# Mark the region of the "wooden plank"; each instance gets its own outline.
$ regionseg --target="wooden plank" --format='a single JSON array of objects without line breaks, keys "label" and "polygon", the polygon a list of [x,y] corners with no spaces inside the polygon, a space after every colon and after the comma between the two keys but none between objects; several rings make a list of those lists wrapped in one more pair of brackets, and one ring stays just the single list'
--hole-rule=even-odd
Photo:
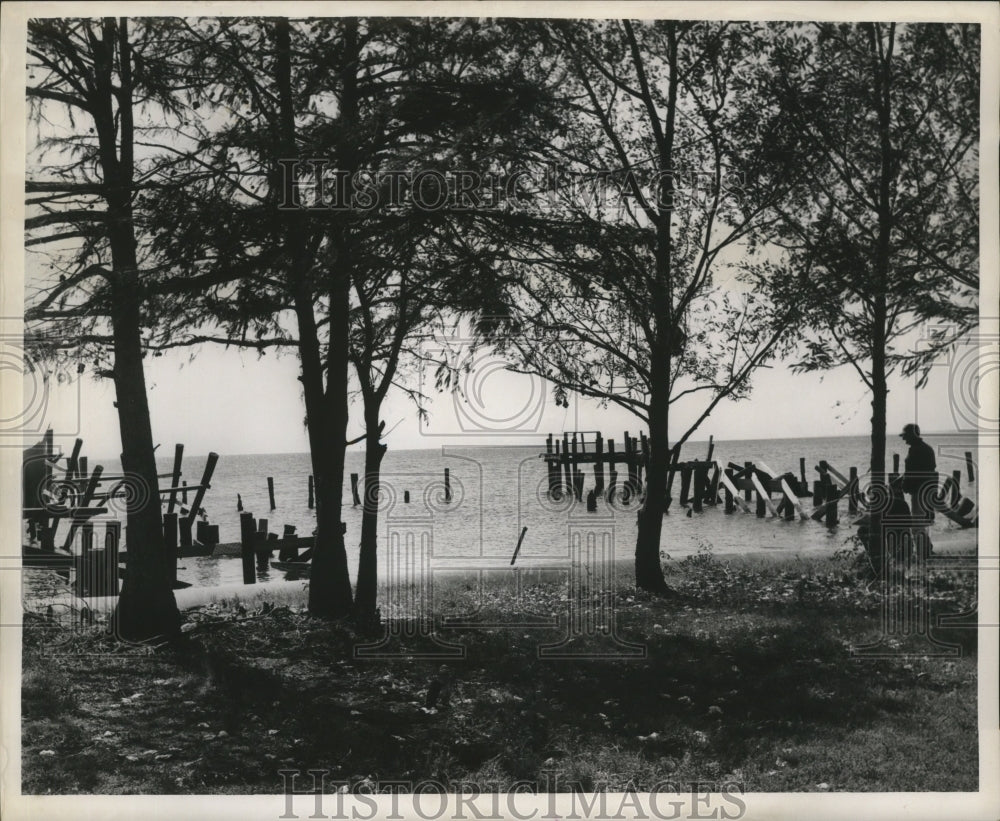
[{"label": "wooden plank", "polygon": [[196,492],[196,495],[189,514],[188,519],[192,524],[200,508],[205,492],[210,486],[211,479],[217,462],[219,457],[218,453],[209,452],[201,483]]},{"label": "wooden plank", "polygon": [[174,463],[171,475],[171,484],[169,500],[168,501],[167,514],[173,514],[176,502],[176,495],[177,489],[181,480],[181,471],[184,447],[183,443],[175,445]]}]

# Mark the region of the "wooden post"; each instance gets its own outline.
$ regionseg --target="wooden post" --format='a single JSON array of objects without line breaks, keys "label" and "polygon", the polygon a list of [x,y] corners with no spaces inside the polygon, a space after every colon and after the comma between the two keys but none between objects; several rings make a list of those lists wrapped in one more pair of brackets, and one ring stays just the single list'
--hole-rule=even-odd
[{"label": "wooden post", "polygon": [[615,484],[617,480],[616,459],[615,445],[613,437],[607,440],[608,458],[609,467],[608,478],[608,483],[605,494],[606,498],[610,498],[613,492]]},{"label": "wooden post", "polygon": [[710,505],[715,506],[718,504],[718,499],[719,487],[721,479],[721,472],[719,466],[716,464],[714,468],[708,493],[706,499]]},{"label": "wooden post", "polygon": [[852,515],[856,514],[858,507],[857,503],[858,491],[858,474],[857,467],[853,466],[849,470],[848,512]]},{"label": "wooden post", "polygon": [[[95,494],[103,471],[103,466],[96,465],[94,471],[89,480],[80,502],[80,507],[88,507]],[[71,519],[69,526],[69,531],[62,549],[70,551],[75,531],[79,525],[79,520]],[[47,541],[51,541],[55,538],[48,527],[43,526],[42,533],[44,540],[49,533]],[[54,549],[54,544],[51,544],[47,549]],[[42,548],[46,548],[45,543]]]},{"label": "wooden post", "polygon": [[244,584],[254,584],[256,580],[255,566],[254,562],[256,533],[252,513],[242,513],[240,517],[241,539],[241,554]]},{"label": "wooden post", "polygon": [[238,492],[237,497],[237,512],[242,512],[244,508],[243,507],[242,499],[240,494]]},{"label": "wooden post", "polygon": [[313,475],[310,474],[308,477],[308,508],[313,510],[314,506],[314,480]]},{"label": "wooden post", "polygon": [[[755,513],[758,518],[765,518],[767,511],[767,502],[762,494],[758,491],[756,494],[756,508]],[[767,489],[766,481],[756,470],[751,463],[750,468],[749,477],[756,475],[762,486]]]},{"label": "wooden post", "polygon": [[452,495],[450,479],[450,469],[446,467],[444,471],[445,502],[449,504],[452,500]]},{"label": "wooden post", "polygon": [[527,530],[527,526],[523,526],[514,552],[509,565],[513,566],[518,556],[524,538]]},{"label": "wooden post", "polygon": [[190,519],[186,517],[182,517],[178,519],[180,548],[189,550],[192,546],[192,524]]},{"label": "wooden post", "polygon": [[78,474],[81,479],[86,479],[88,472],[88,457],[84,456],[80,456],[78,464]]},{"label": "wooden post", "polygon": [[206,529],[208,525],[207,521],[199,519],[195,524],[195,539],[201,544],[207,544]]},{"label": "wooden post", "polygon": [[597,500],[596,502],[597,495],[595,490],[590,490],[587,494],[586,504],[586,508],[588,512],[596,512],[597,508]]},{"label": "wooden post", "polygon": [[212,476],[219,457],[218,453],[210,452],[207,459],[201,482],[196,492],[194,501],[188,516],[189,520],[193,522],[200,508],[201,503],[207,490],[210,486]]},{"label": "wooden post", "polygon": [[600,495],[604,489],[604,443],[602,434],[597,431],[595,444],[596,450],[595,477],[595,492]]},{"label": "wooden post", "polygon": [[121,523],[117,521],[108,521],[106,524],[104,557],[105,561],[104,570],[105,574],[102,595],[114,596],[119,592],[118,576],[119,554],[121,531]]},{"label": "wooden post", "polygon": [[569,435],[564,432],[562,447],[562,471],[563,485],[565,489],[565,493],[571,493],[573,486],[572,467],[570,457]]},{"label": "wooden post", "polygon": [[548,474],[548,485],[550,497],[554,499],[561,497],[560,488],[560,442],[555,439],[554,444],[552,457],[547,460]]},{"label": "wooden post", "polygon": [[710,435],[707,454],[706,459],[707,462],[711,462],[714,452],[714,435]]},{"label": "wooden post", "polygon": [[[724,512],[729,515],[735,511],[735,500],[732,493],[727,485],[724,484]],[[731,484],[735,484],[735,475],[733,471],[727,468],[725,474]]]},{"label": "wooden post", "polygon": [[700,513],[703,511],[703,501],[705,493],[706,475],[706,469],[703,463],[696,463],[693,472],[693,487],[692,502],[693,512]]},{"label": "wooden post", "polygon": [[825,513],[825,523],[829,528],[838,524],[838,501],[839,494],[837,485],[832,482],[826,486],[826,499],[827,505]]},{"label": "wooden post", "polygon": [[753,468],[753,463],[748,461],[744,463],[744,468],[743,477],[747,485],[744,491],[744,498],[748,503],[752,498],[752,485],[750,482],[752,476]]},{"label": "wooden post", "polygon": [[574,491],[574,495],[577,501],[582,501],[583,496],[584,478],[584,473],[580,470],[574,468],[573,487]]},{"label": "wooden post", "polygon": [[359,473],[351,473],[350,479],[353,504],[356,508],[360,503],[359,490]]},{"label": "wooden post", "polygon": [[178,513],[168,512],[163,516],[165,569],[169,583],[173,587],[177,580],[178,544]]},{"label": "wooden post", "polygon": [[266,571],[268,568],[268,560],[271,554],[271,550],[268,545],[269,533],[269,523],[267,519],[260,519],[257,523],[257,531],[255,535],[254,551],[255,549],[257,571]]},{"label": "wooden post", "polygon": [[404,494],[404,503],[410,503],[410,491],[405,489]]},{"label": "wooden post", "polygon": [[685,463],[680,466],[681,476],[680,505],[687,506],[689,499],[689,493],[691,481],[691,469],[689,463]]},{"label": "wooden post", "polygon": [[898,475],[899,471],[900,461],[900,457],[898,453],[893,453],[893,473]]},{"label": "wooden post", "polygon": [[803,488],[807,487],[808,483],[806,473],[806,461],[804,457],[800,457],[799,461],[800,471],[800,477]]},{"label": "wooden post", "polygon": [[[171,483],[171,491],[168,498],[167,510],[167,514],[173,513],[176,502],[176,490],[172,489],[179,487],[181,479],[181,472],[184,444],[176,444],[175,449],[174,460]],[[184,500],[186,503],[186,496]]]},{"label": "wooden post", "polygon": [[975,480],[975,476],[972,453],[967,451],[965,454],[965,459],[967,471],[967,475],[969,483],[973,483]]},{"label": "wooden post", "polygon": [[823,502],[825,498],[824,484],[819,480],[814,480],[813,485],[813,507],[819,507]]},{"label": "wooden post", "polygon": [[188,482],[184,479],[182,482],[182,504],[186,506],[188,503],[188,497],[187,488]]},{"label": "wooden post", "polygon": [[66,478],[71,481],[77,477],[78,471],[78,461],[81,448],[84,440],[77,438],[67,464]]},{"label": "wooden post", "polygon": [[953,491],[955,495],[960,495],[961,480],[962,474],[961,470],[955,470],[952,472],[953,486]]},{"label": "wooden post", "polygon": [[268,491],[270,507],[270,510],[273,511],[276,509],[275,501],[274,488],[274,482],[273,477],[268,476],[267,479]]}]

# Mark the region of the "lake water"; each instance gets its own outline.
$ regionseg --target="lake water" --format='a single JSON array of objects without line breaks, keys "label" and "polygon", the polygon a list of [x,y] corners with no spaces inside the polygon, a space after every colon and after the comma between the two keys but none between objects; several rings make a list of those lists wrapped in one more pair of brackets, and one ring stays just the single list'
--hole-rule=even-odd
[{"label": "lake water", "polygon": [[[585,505],[548,499],[545,463],[538,455],[544,451],[544,436],[537,446],[448,448],[441,450],[388,450],[382,465],[382,510],[379,521],[380,555],[392,539],[425,544],[436,565],[478,566],[508,563],[523,527],[528,529],[518,557],[518,566],[559,562],[568,556],[572,540],[581,534],[596,533],[610,545],[616,559],[627,560],[633,552],[636,529],[636,505],[616,506],[599,500],[597,513],[586,513]],[[296,525],[299,534],[308,535],[315,526],[314,512],[307,507],[308,476],[311,472],[308,454],[239,455],[222,453],[202,506],[213,524],[219,524],[221,542],[239,542],[238,492],[245,510],[269,521],[270,531],[280,533],[284,524]],[[784,521],[739,513],[726,515],[721,504],[689,517],[677,502],[681,483],[676,477],[670,514],[664,518],[661,549],[675,559],[695,553],[705,544],[718,554],[767,551],[776,554],[829,554],[843,547],[853,530],[843,502],[840,527],[830,529],[815,521]],[[774,471],[799,473],[799,457],[805,457],[808,481],[818,478],[814,467],[823,458],[846,476],[851,465],[867,473],[868,437],[831,437],[827,438],[716,441],[714,458],[721,461],[764,463]],[[178,578],[201,586],[241,581],[241,562],[236,558],[181,559]],[[963,469],[962,491],[975,500],[976,484],[968,484],[964,475],[964,451],[975,450],[974,436],[926,437],[938,452],[938,470],[943,474]],[[347,526],[347,549],[352,578],[356,572],[362,508],[352,506],[350,484],[345,475],[343,519]],[[939,515],[931,534],[936,549],[975,544],[975,531],[962,531]],[[199,483],[206,457],[184,456],[184,478],[192,485]],[[363,445],[354,445],[348,451],[346,473],[363,473]],[[690,443],[681,451],[684,459],[706,458],[706,443]],[[443,503],[443,470],[450,469],[453,498],[450,504]],[[893,451],[904,457],[906,446],[892,435],[886,459],[891,469]],[[267,476],[274,478],[276,509],[269,512]],[[172,452],[159,458],[159,472],[166,473],[172,469]],[[121,472],[116,460],[102,461],[106,472]],[[587,466],[585,492],[594,485],[592,466]],[[403,502],[408,490],[411,502]]]}]

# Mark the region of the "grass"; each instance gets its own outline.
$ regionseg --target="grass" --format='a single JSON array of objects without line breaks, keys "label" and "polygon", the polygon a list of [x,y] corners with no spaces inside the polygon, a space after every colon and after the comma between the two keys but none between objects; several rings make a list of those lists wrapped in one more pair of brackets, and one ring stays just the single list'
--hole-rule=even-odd
[{"label": "grass", "polygon": [[[627,574],[601,604],[612,606],[618,637],[645,646],[644,659],[539,658],[538,645],[558,643],[564,631],[524,624],[567,611],[566,577],[543,571],[523,572],[521,601],[515,604],[509,574],[489,576],[481,586],[469,577],[451,576],[436,586],[434,609],[437,618],[477,611],[479,625],[445,629],[438,634],[465,649],[463,659],[354,658],[353,647],[372,638],[349,625],[320,622],[287,605],[217,603],[189,612],[183,642],[159,649],[124,647],[98,631],[65,635],[40,616],[27,621],[24,638],[22,762],[24,793],[281,793],[280,769],[324,768],[353,787],[396,779],[474,782],[496,792],[523,778],[551,791],[649,789],[662,782],[733,781],[747,791],[974,791],[978,784],[976,634],[970,627],[935,631],[935,637],[956,644],[961,654],[940,659],[919,641],[897,642],[886,658],[856,659],[850,649],[880,636],[881,590],[855,571],[851,557],[778,563],[760,557],[721,561],[707,552],[665,566],[679,598],[659,601],[629,588]],[[968,611],[975,601],[975,576],[932,571],[928,597],[932,615]],[[617,648],[608,637],[593,636],[570,643],[578,656]],[[412,652],[433,646],[418,636],[391,640],[387,647]],[[385,618],[411,628],[413,612],[387,608]],[[428,690],[443,694],[428,707]]]}]

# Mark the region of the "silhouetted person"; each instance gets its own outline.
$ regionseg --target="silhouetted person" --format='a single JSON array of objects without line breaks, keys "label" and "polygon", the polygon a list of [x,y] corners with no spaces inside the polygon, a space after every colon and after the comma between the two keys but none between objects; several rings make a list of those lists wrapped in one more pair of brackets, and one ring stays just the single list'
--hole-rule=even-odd
[{"label": "silhouetted person", "polygon": [[900,437],[910,446],[904,462],[904,473],[902,479],[903,490],[911,495],[911,510],[914,518],[925,524],[929,524],[933,517],[933,509],[931,505],[931,496],[937,492],[938,480],[935,455],[932,447],[920,438],[920,431],[918,425],[910,423],[904,426]]}]

